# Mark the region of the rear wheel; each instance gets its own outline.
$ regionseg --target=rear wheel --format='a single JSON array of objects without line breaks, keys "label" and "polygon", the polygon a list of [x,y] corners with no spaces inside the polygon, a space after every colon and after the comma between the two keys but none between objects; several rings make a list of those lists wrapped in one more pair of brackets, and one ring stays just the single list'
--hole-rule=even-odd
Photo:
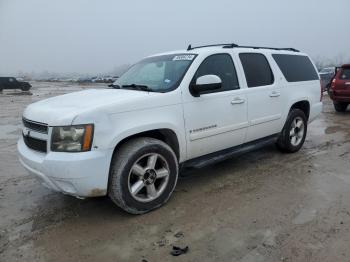
[{"label": "rear wheel", "polygon": [[334,102],[334,107],[337,112],[345,112],[347,108],[348,104],[349,103],[339,102]]},{"label": "rear wheel", "polygon": [[303,111],[299,109],[292,109],[289,114],[286,122],[277,142],[277,146],[281,151],[289,153],[293,153],[299,151],[303,144],[304,143],[307,131],[307,120],[305,115]]},{"label": "rear wheel", "polygon": [[166,144],[158,139],[146,138],[137,138],[127,142],[116,151],[112,160],[109,185],[109,196],[117,205],[129,213],[136,214],[140,214],[148,212],[166,203],[175,188],[178,176],[178,164],[176,156],[172,149]]}]

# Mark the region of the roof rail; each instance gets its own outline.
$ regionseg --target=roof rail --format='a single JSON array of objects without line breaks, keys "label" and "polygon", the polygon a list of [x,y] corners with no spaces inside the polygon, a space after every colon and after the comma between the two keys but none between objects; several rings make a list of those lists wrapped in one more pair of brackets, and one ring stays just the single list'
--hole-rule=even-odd
[{"label": "roof rail", "polygon": [[268,47],[250,46],[240,46],[236,44],[232,43],[228,43],[230,44],[216,44],[206,45],[194,47],[190,44],[187,49],[187,51],[189,51],[195,49],[209,47],[222,46],[222,48],[244,48],[261,49],[265,49],[281,51],[287,51],[300,52],[300,51],[294,48],[280,48]]},{"label": "roof rail", "polygon": [[284,51],[282,50],[287,51],[300,52],[300,51],[294,48],[283,48],[267,47],[251,46],[236,46],[240,48],[245,48],[260,49],[266,49],[273,50]]},{"label": "roof rail", "polygon": [[230,44],[217,44],[207,45],[192,47],[192,45],[190,44],[187,49],[187,51],[189,51],[195,49],[208,47],[223,46],[223,48],[230,48],[237,47],[239,46],[233,43],[228,43]]}]

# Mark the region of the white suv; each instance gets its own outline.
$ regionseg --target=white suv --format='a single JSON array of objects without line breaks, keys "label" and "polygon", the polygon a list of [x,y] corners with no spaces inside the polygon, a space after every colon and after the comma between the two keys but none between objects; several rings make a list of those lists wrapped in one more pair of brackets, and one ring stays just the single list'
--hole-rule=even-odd
[{"label": "white suv", "polygon": [[222,160],[272,142],[283,152],[297,152],[304,143],[308,124],[320,113],[322,107],[320,81],[315,67],[307,55],[291,48],[244,47],[232,44],[192,47],[185,50],[165,53],[147,57],[134,65],[114,83],[112,89],[92,89],[51,98],[28,105],[23,115],[23,134],[18,143],[20,161],[28,171],[36,176],[49,188],[78,197],[90,197],[108,195],[120,207],[129,213],[138,214],[144,213],[163,205],[169,198],[175,187],[179,172],[184,167],[201,167],[212,162]]}]

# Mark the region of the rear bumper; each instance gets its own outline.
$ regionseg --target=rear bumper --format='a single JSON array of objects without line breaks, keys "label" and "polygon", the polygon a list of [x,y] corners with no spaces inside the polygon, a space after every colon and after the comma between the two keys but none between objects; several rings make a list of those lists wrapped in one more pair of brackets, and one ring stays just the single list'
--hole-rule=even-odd
[{"label": "rear bumper", "polygon": [[349,102],[350,104],[350,90],[339,90],[333,91],[335,90],[330,90],[330,97],[333,101],[338,102]]},{"label": "rear bumper", "polygon": [[309,123],[313,121],[317,116],[321,114],[323,106],[322,102],[318,102],[318,103],[313,104],[310,109],[309,121],[308,121]]},{"label": "rear bumper", "polygon": [[19,158],[21,163],[29,173],[33,175],[45,186],[53,190],[78,197],[89,197],[106,195],[107,191],[109,170],[113,150],[99,151],[94,151],[79,153],[64,153],[56,152],[42,153],[29,149],[21,138],[18,142],[17,148],[19,153]]}]

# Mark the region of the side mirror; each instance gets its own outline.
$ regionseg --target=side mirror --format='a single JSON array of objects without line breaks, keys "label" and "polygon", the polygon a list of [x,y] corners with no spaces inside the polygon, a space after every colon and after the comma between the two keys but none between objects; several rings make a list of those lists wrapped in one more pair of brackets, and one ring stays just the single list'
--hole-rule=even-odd
[{"label": "side mirror", "polygon": [[208,91],[216,90],[221,88],[222,86],[222,80],[216,75],[203,75],[205,76],[198,77],[195,84],[192,84],[190,87],[191,94],[197,97],[199,97],[201,93]]}]

